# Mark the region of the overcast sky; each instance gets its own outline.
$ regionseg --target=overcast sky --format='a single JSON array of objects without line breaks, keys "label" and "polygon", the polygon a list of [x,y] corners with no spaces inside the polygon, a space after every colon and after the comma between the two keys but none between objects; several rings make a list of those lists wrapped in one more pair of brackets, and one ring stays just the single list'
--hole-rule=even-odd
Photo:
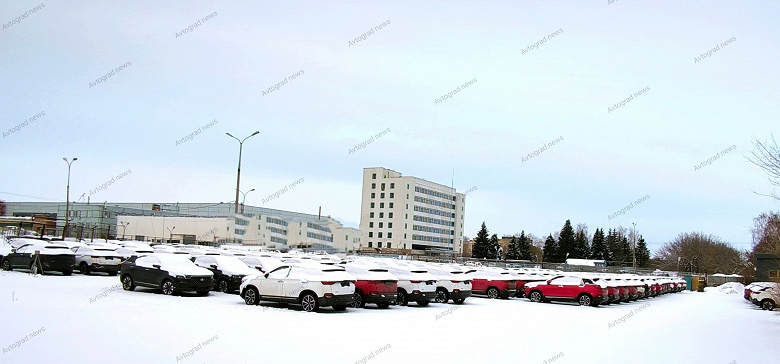
[{"label": "overcast sky", "polygon": [[[526,231],[542,237],[559,230],[566,219],[605,229],[635,224],[653,251],[682,232],[699,231],[721,237],[741,249],[749,249],[751,220],[763,211],[777,210],[777,203],[752,192],[768,193],[771,187],[762,171],[745,160],[753,138],[765,139],[778,128],[780,32],[777,2],[645,2],[604,0],[596,2],[308,2],[258,3],[125,1],[73,2],[0,1],[0,130],[0,198],[9,201],[64,201],[68,167],[61,157],[78,157],[71,170],[71,199],[96,202],[226,202],[234,199],[238,143],[224,133],[242,138],[259,129],[260,134],[244,142],[241,190],[257,189],[246,196],[247,204],[310,213],[324,212],[355,228],[359,224],[362,168],[384,167],[470,192],[466,200],[465,235],[474,236],[483,220],[491,232],[501,235]],[[263,203],[265,197],[303,177],[302,182],[271,202]],[[389,132],[350,154],[350,149],[389,128]],[[611,108],[640,90],[646,90],[617,109]],[[474,80],[470,85],[437,103],[461,85]],[[615,218],[609,217],[634,202],[634,206]],[[89,195],[114,176],[114,183]],[[527,155],[558,139],[532,158]]]}]

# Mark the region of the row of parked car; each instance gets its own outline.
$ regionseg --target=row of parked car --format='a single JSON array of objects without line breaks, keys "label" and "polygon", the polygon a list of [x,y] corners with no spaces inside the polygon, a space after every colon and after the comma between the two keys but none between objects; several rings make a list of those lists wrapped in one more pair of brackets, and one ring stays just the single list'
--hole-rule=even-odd
[{"label": "row of parked car", "polygon": [[745,286],[744,293],[744,298],[755,305],[760,307],[764,310],[772,311],[777,307],[780,300],[780,283],[772,282],[755,282]]},{"label": "row of parked car", "polygon": [[35,239],[12,239],[12,252],[0,253],[3,269],[34,268],[35,251],[45,271],[60,271],[67,276],[76,268],[84,275],[100,271],[119,276],[123,289],[131,291],[138,287],[157,289],[167,295],[190,291],[205,296],[212,290],[239,294],[246,304],[255,305],[262,301],[283,302],[296,304],[306,311],[315,311],[322,307],[331,307],[338,312],[348,307],[361,308],[369,303],[383,309],[393,305],[405,306],[412,302],[420,306],[427,306],[432,302],[461,304],[472,295],[494,298],[526,297],[533,302],[568,301],[590,306],[631,301],[683,290],[686,282],[675,278],[567,272],[527,268],[498,268],[380,258],[349,256],[345,259],[325,254],[284,253],[267,251],[258,252],[217,249],[193,245],[149,245],[139,242],[104,241],[94,243]]}]

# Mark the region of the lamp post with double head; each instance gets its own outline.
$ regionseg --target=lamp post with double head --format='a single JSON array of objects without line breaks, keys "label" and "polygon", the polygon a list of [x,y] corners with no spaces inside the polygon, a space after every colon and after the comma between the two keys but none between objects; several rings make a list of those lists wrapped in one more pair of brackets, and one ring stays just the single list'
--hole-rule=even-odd
[{"label": "lamp post with double head", "polygon": [[241,161],[242,150],[243,146],[243,142],[247,139],[255,135],[259,134],[259,131],[255,131],[255,132],[248,136],[242,140],[239,139],[229,133],[225,133],[232,138],[236,139],[240,144],[238,164],[237,175],[236,195],[235,200],[235,212],[237,215],[238,211],[240,181]]},{"label": "lamp post with double head", "polygon": [[63,159],[68,165],[68,172],[66,192],[66,205],[65,224],[63,229],[63,233],[62,237],[64,241],[68,229],[69,221],[69,187],[71,167],[72,163],[77,160],[76,156],[69,161],[65,156]]}]

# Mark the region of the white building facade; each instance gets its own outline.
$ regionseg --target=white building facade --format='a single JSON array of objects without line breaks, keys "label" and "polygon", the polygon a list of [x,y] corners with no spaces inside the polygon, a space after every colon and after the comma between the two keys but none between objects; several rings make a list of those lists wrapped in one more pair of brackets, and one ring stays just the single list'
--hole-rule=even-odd
[{"label": "white building facade", "polygon": [[435,252],[460,252],[462,248],[465,207],[465,195],[457,192],[454,188],[410,176],[404,176],[400,173],[386,168],[364,168],[363,178],[360,229],[363,234],[361,248],[393,248]]}]

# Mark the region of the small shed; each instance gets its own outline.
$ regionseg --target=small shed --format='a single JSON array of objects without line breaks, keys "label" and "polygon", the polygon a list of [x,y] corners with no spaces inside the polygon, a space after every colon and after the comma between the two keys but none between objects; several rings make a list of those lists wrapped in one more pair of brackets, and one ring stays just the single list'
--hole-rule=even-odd
[{"label": "small shed", "polygon": [[606,267],[606,261],[604,260],[579,259],[576,259],[570,258],[566,260],[566,264],[569,265],[583,266],[596,267]]}]

